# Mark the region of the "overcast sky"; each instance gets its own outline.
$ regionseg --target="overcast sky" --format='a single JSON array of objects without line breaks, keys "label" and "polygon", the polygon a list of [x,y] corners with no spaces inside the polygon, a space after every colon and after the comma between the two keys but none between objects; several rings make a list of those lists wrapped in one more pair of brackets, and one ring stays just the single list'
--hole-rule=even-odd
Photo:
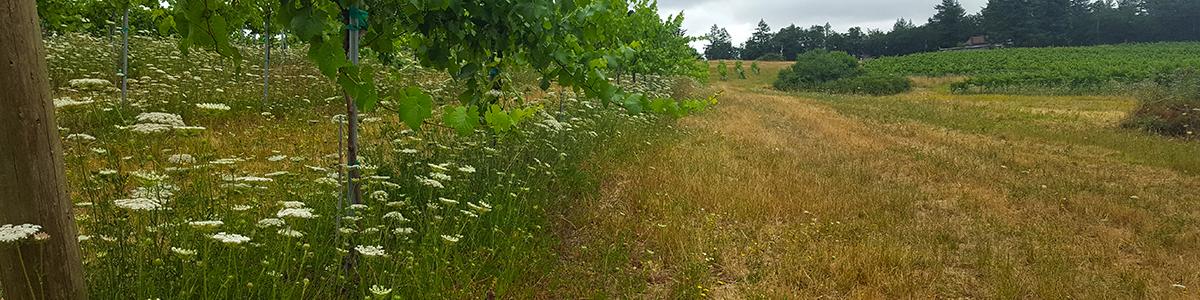
[{"label": "overcast sky", "polygon": [[[726,28],[732,37],[735,45],[742,43],[751,35],[760,19],[764,19],[774,31],[792,24],[803,27],[828,23],[838,32],[844,32],[849,28],[858,26],[867,29],[890,29],[898,18],[910,19],[916,24],[924,24],[934,13],[934,7],[941,0],[659,0],[660,13],[664,15],[685,12],[684,27],[690,36],[698,36],[707,33],[712,25]],[[958,0],[969,13],[976,13],[983,7],[987,0]],[[699,48],[708,42],[699,42],[692,45]]]}]

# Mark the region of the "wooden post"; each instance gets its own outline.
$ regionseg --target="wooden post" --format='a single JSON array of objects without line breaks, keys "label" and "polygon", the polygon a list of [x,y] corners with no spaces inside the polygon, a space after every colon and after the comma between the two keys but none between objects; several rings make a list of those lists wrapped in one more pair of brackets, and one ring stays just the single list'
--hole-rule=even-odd
[{"label": "wooden post", "polygon": [[264,31],[263,35],[264,37],[265,59],[263,70],[263,102],[264,106],[269,104],[269,76],[271,48],[271,38],[269,24],[271,13],[272,12],[268,9],[265,14],[264,23]]},{"label": "wooden post", "polygon": [[0,58],[0,104],[0,224],[38,224],[49,237],[41,241],[26,240],[13,244],[0,245],[0,285],[5,287],[5,299],[13,300],[36,299],[86,299],[86,288],[83,280],[81,257],[71,203],[65,190],[64,165],[60,138],[55,120],[46,64],[35,0],[10,0],[0,2]]},{"label": "wooden post", "polygon": [[[347,137],[347,155],[346,162],[348,170],[348,197],[351,204],[361,204],[361,191],[357,181],[360,173],[358,162],[358,111],[354,100],[349,93],[344,91],[344,98],[347,111],[348,130]],[[346,54],[351,63],[357,65],[359,61],[359,29],[352,27],[346,30],[346,38],[344,41],[344,46]],[[345,24],[349,25],[355,22],[350,14],[353,6],[345,12]]]},{"label": "wooden post", "polygon": [[126,7],[123,18],[122,32],[123,40],[121,63],[121,105],[123,110],[127,105],[127,96],[128,62],[129,45],[128,34],[128,26],[129,9]]}]

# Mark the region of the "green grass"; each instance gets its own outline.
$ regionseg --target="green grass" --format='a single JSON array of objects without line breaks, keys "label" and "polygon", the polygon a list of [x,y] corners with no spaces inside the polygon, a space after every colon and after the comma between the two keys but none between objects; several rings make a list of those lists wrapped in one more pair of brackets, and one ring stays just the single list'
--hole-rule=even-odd
[{"label": "green grass", "polygon": [[[644,147],[671,119],[632,115],[571,95],[529,89],[536,79],[507,92],[506,105],[546,105],[544,110],[512,132],[497,137],[481,132],[461,137],[442,127],[430,126],[414,133],[386,110],[365,114],[362,126],[363,207],[339,207],[339,115],[345,111],[338,90],[303,58],[303,48],[274,52],[270,101],[263,102],[259,63],[247,60],[236,62],[197,50],[185,57],[171,40],[132,38],[130,99],[122,106],[118,91],[110,86],[91,89],[71,87],[71,79],[91,78],[115,81],[115,56],[109,40],[80,36],[59,36],[46,41],[55,99],[81,102],[57,109],[57,119],[63,136],[68,189],[76,207],[87,282],[92,298],[253,298],[257,299],[366,298],[481,298],[488,294],[506,298],[528,298],[541,292],[540,275],[558,264],[553,215],[571,208],[576,199],[597,192],[596,174],[583,168],[587,162]],[[432,93],[439,103],[452,103],[459,87],[445,75],[417,68],[412,60],[402,60],[386,68],[368,56],[363,62],[377,66],[381,94],[415,84]],[[191,129],[142,134],[124,127],[139,123],[137,115],[150,112],[177,114]],[[353,272],[343,268],[347,252],[359,246],[380,246],[387,256],[359,257]],[[155,200],[162,210],[136,210],[117,205],[117,200],[138,197]],[[285,203],[310,209],[316,218],[281,217]],[[248,243],[224,243],[212,237],[220,232],[246,236]],[[229,110],[200,109],[199,103],[226,104]],[[246,59],[259,56],[255,49],[243,49]],[[205,226],[194,221],[221,221],[219,225]],[[138,189],[153,191],[155,195],[137,194]]]}]

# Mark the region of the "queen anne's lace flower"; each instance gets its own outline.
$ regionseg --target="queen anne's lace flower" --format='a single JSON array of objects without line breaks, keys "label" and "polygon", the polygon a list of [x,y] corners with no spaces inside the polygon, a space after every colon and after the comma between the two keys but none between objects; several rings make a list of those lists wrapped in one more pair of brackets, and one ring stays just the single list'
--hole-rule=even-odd
[{"label": "queen anne's lace flower", "polygon": [[285,224],[284,220],[276,218],[267,218],[261,220],[257,222],[257,226],[261,228],[272,227],[279,227],[284,225]]},{"label": "queen anne's lace flower", "polygon": [[355,247],[355,250],[360,254],[366,257],[373,257],[377,256],[384,257],[388,256],[385,250],[380,246],[374,246],[360,245]]},{"label": "queen anne's lace flower", "polygon": [[28,224],[15,225],[9,224],[0,226],[0,243],[7,243],[19,241],[30,237],[39,232],[42,228],[40,225]]},{"label": "queen anne's lace flower", "polygon": [[128,199],[122,199],[114,200],[113,204],[119,207],[132,210],[140,210],[151,211],[164,209],[163,205],[157,201],[146,198],[132,198]]},{"label": "queen anne's lace flower", "polygon": [[219,241],[223,243],[232,244],[239,244],[250,241],[250,238],[242,235],[236,234],[231,234],[224,232],[220,232],[213,235],[212,238]]},{"label": "queen anne's lace flower", "polygon": [[218,103],[198,103],[195,107],[202,109],[210,110],[227,111],[231,109],[229,105]]},{"label": "queen anne's lace flower", "polygon": [[312,213],[312,209],[308,208],[284,208],[277,213],[277,217],[282,218],[288,217],[295,218],[308,219],[312,219],[318,216]]}]

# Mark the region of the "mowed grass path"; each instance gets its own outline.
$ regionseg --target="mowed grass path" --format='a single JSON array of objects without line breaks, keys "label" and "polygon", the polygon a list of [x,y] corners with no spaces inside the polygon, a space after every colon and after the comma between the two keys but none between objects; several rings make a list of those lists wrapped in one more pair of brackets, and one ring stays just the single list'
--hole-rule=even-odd
[{"label": "mowed grass path", "polygon": [[545,281],[555,296],[641,295],[650,298],[986,298],[1141,298],[1196,299],[1200,291],[1200,144],[1178,142],[1118,128],[1116,124],[1136,103],[1122,97],[1050,97],[947,94],[938,80],[921,80],[913,93],[890,97],[871,97],[785,94],[764,89],[769,73],[721,84],[727,91],[716,111],[683,120],[687,132],[633,163],[612,167],[602,197],[582,203],[562,218],[563,250],[567,263]]}]

